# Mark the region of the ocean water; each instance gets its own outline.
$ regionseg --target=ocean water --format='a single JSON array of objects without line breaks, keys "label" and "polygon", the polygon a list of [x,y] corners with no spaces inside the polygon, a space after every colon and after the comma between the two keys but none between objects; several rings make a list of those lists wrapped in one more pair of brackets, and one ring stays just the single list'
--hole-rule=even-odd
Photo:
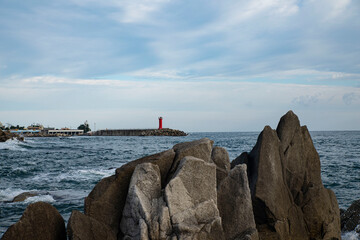
[{"label": "ocean water", "polygon": [[[78,137],[56,138],[26,138],[24,142],[13,140],[0,144],[0,238],[8,227],[18,221],[28,204],[38,201],[48,202],[55,206],[67,222],[72,210],[78,210],[83,211],[84,198],[88,195],[97,182],[104,177],[114,174],[115,169],[128,162],[142,157],[169,149],[178,142],[190,141],[206,137],[213,139],[216,145],[226,148],[232,160],[245,151],[250,151],[255,144],[259,133],[255,132],[236,132],[232,133],[192,133],[185,137]],[[349,131],[345,132],[311,132],[314,144],[320,156],[322,169],[322,177],[325,187],[332,189],[336,194],[340,208],[348,208],[353,201],[360,198],[360,131]],[[16,195],[28,191],[35,191],[40,194],[35,197],[30,197],[25,202],[9,203]],[[344,239],[357,239],[356,234],[351,232],[342,234]]]}]

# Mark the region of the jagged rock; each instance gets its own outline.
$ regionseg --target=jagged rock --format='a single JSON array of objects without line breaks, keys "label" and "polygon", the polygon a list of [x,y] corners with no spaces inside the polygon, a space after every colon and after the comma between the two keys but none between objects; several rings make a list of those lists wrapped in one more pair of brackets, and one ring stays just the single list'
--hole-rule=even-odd
[{"label": "jagged rock", "polygon": [[150,163],[144,163],[138,165],[135,169],[130,182],[128,195],[124,209],[120,227],[125,236],[125,239],[167,239],[172,232],[169,214],[169,211],[161,195],[161,180],[160,171],[158,166]]},{"label": "jagged rock", "polygon": [[234,165],[245,162],[248,166],[248,176],[250,188],[252,195],[254,214],[260,238],[265,239],[302,239],[306,238],[317,239],[340,239],[339,214],[339,208],[334,193],[330,190],[323,188],[320,172],[320,160],[306,127],[301,127],[298,117],[290,110],[280,121],[276,131],[266,126],[260,135],[254,148],[248,155],[244,154],[233,161]]},{"label": "jagged rock", "polygon": [[23,142],[24,138],[19,136],[19,135],[12,133],[11,133],[8,131],[4,131],[0,129],[0,142],[5,142],[10,139],[16,139]]},{"label": "jagged rock", "polygon": [[254,240],[258,238],[253,212],[250,190],[249,188],[245,164],[240,164],[231,170],[228,176],[223,180],[218,188],[217,198],[219,211],[221,216],[225,239],[247,239],[246,236],[250,239]]},{"label": "jagged rock", "polygon": [[294,200],[295,204],[302,209],[304,219],[308,228],[310,238],[323,238],[325,239],[336,238],[340,239],[340,233],[339,229],[340,223],[340,213],[337,201],[335,195],[331,190],[325,189],[322,183],[321,176],[320,158],[313,144],[310,134],[305,126],[301,127],[297,116],[291,110],[281,118],[277,128],[277,133],[281,142],[281,148],[283,152],[283,165],[285,176],[285,180]]},{"label": "jagged rock", "polygon": [[[85,200],[85,214],[92,217],[105,224],[111,227],[114,232],[118,233],[120,221],[122,216],[123,209],[125,205],[129,185],[131,177],[135,168],[139,164],[149,162],[155,164],[159,167],[161,175],[161,179],[165,179],[169,170],[172,165],[175,153],[172,149],[164,152],[145,157],[128,163],[117,169],[116,170],[116,175],[102,180],[95,187]],[[119,233],[120,237],[123,233]]]},{"label": "jagged rock", "polygon": [[47,203],[43,202],[38,202],[31,204],[27,207],[19,221],[7,229],[7,230],[1,239],[6,240],[21,240],[25,239],[30,240],[66,240],[65,224],[63,219],[59,213],[56,208]]},{"label": "jagged rock", "polygon": [[[359,226],[360,226],[360,199],[355,201],[351,204],[351,205],[341,216],[341,227],[342,231],[352,231],[356,230],[356,227]],[[358,227],[357,232],[358,230],[360,234],[360,227]]]},{"label": "jagged rock", "polygon": [[[281,239],[300,239],[303,235],[305,227],[304,221],[294,216],[288,214],[293,207],[290,194],[284,181],[280,148],[280,142],[275,131],[268,126],[266,126],[260,135],[254,148],[249,155],[249,164],[251,163],[253,167],[251,169],[258,170],[250,173],[249,178],[250,187],[252,194],[254,214],[257,225],[264,225],[259,232],[261,239],[270,232],[275,232],[277,237]],[[290,226],[294,226],[294,229],[290,230]]]},{"label": "jagged rock", "polygon": [[165,188],[165,198],[169,210],[174,232],[179,239],[223,239],[223,233],[221,224],[221,220],[217,206],[216,179],[216,166],[201,159],[189,156],[183,158],[180,162],[176,172],[171,180]]},{"label": "jagged rock", "polygon": [[73,210],[68,222],[67,231],[69,240],[116,240],[117,238],[115,233],[106,225],[88,216],[87,216],[76,210]]},{"label": "jagged rock", "polygon": [[219,185],[224,178],[227,177],[228,173],[230,170],[230,163],[229,156],[228,152],[224,148],[216,146],[212,149],[211,158],[211,159],[216,165],[216,172],[217,186],[219,186]]},{"label": "jagged rock", "polygon": [[180,143],[173,146],[173,150],[175,151],[176,155],[172,166],[170,170],[168,175],[167,182],[171,179],[177,168],[179,164],[179,163],[184,157],[188,156],[192,156],[203,160],[206,162],[212,162],[211,157],[212,147],[214,142],[211,140],[207,138],[202,138],[204,139],[196,140],[196,141]]}]

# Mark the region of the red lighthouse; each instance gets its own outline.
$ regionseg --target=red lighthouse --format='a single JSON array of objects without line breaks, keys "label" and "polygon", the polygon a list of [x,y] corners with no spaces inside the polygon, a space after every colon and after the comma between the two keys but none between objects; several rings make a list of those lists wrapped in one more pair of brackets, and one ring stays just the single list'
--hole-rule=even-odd
[{"label": "red lighthouse", "polygon": [[162,119],[164,118],[160,117],[159,118],[159,129],[162,129]]}]

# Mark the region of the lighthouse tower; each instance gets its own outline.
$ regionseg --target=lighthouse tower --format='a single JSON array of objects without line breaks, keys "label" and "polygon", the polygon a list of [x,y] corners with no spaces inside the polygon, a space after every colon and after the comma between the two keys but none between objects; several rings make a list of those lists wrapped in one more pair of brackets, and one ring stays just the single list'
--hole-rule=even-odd
[{"label": "lighthouse tower", "polygon": [[157,129],[162,129],[162,119],[164,118],[160,117],[159,118],[159,128]]}]

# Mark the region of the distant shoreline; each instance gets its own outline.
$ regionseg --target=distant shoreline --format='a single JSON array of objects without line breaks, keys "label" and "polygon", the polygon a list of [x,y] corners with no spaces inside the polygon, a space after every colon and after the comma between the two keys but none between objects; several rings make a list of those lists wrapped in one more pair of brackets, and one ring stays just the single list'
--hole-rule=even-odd
[{"label": "distant shoreline", "polygon": [[161,129],[113,129],[99,130],[91,132],[83,133],[79,134],[72,132],[63,132],[52,134],[47,133],[49,132],[24,133],[17,135],[24,137],[59,137],[82,136],[187,136],[188,134],[182,131],[168,128]]}]

